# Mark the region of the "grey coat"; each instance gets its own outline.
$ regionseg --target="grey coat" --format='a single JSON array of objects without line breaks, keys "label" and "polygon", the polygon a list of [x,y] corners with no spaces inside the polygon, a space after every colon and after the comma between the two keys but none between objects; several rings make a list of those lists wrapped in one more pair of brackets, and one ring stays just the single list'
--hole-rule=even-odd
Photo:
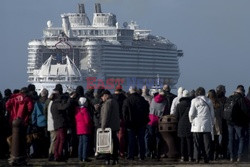
[{"label": "grey coat", "polygon": [[108,127],[112,129],[112,131],[118,131],[120,128],[120,123],[119,110],[119,106],[116,100],[114,99],[108,99],[107,101],[103,103],[101,110],[101,128],[103,129],[108,128]]}]

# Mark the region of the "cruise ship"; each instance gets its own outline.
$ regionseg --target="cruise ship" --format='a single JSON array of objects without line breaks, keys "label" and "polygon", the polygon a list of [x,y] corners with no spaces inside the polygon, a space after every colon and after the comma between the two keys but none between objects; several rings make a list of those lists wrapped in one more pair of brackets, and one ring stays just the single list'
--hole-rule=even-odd
[{"label": "cruise ship", "polygon": [[145,29],[141,29],[137,23],[133,21],[130,22],[118,23],[115,14],[102,12],[101,3],[96,3],[92,23],[90,21],[86,13],[84,4],[78,4],[78,12],[61,14],[62,23],[62,27],[55,27],[50,19],[47,23],[47,27],[43,31],[43,39],[33,40],[28,43],[28,63],[27,67],[28,81],[36,86],[38,92],[45,88],[51,91],[57,83],[62,84],[65,91],[74,89],[76,86],[81,85],[85,88],[92,86],[95,88],[102,86],[108,89],[114,89],[116,85],[122,85],[124,90],[127,90],[130,85],[141,87],[146,84],[149,87],[155,85],[156,77],[160,77],[160,84],[169,84],[172,88],[177,83],[180,75],[179,64],[179,58],[183,56],[182,50],[178,50],[177,46],[164,37],[152,35],[150,30]]}]

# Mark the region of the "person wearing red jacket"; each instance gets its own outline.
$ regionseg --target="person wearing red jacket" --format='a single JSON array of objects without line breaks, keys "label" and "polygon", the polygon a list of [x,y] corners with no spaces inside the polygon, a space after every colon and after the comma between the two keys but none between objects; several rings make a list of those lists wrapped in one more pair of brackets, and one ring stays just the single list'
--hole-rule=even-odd
[{"label": "person wearing red jacket", "polygon": [[78,136],[79,136],[78,155],[80,161],[85,162],[89,162],[90,160],[86,157],[88,157],[87,152],[89,147],[90,141],[90,137],[92,126],[92,121],[88,110],[86,106],[85,105],[87,99],[84,97],[80,97],[78,103],[78,105],[80,106],[76,107],[75,117],[76,125],[76,131]]},{"label": "person wearing red jacket", "polygon": [[18,118],[20,118],[21,119],[24,126],[26,127],[28,126],[29,118],[33,110],[34,104],[33,105],[33,100],[29,97],[27,96],[28,90],[25,86],[24,88],[22,88],[20,93],[16,94],[15,94],[7,101],[6,106],[6,110],[9,112],[10,116],[10,120],[9,120],[11,123]]},{"label": "person wearing red jacket", "polygon": [[8,162],[12,165],[25,165],[26,163],[26,134],[30,115],[31,115],[34,106],[33,101],[28,95],[28,89],[25,87],[21,89],[20,93],[14,95],[7,101],[6,105],[6,109],[10,114],[10,120],[9,120],[12,124],[12,140],[11,157]]}]

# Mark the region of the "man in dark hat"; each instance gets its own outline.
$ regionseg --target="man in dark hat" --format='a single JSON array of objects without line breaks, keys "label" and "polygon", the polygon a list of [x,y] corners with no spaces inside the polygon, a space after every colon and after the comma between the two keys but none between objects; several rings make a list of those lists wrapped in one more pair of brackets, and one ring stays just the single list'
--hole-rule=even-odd
[{"label": "man in dark hat", "polygon": [[[107,128],[111,128],[112,132],[113,149],[113,153],[112,155],[113,159],[113,163],[112,164],[114,165],[118,163],[118,152],[119,142],[117,136],[117,132],[119,131],[120,127],[119,107],[119,105],[115,99],[112,99],[111,94],[109,90],[104,90],[102,93],[101,98],[103,102],[103,104],[101,110],[101,127],[104,131],[106,127]],[[110,162],[110,156],[109,154],[106,158],[106,164],[107,166]]]}]

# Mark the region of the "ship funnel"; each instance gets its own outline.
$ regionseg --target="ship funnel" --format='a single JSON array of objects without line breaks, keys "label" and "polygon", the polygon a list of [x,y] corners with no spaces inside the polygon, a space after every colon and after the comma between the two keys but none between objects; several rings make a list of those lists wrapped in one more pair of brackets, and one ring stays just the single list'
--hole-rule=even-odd
[{"label": "ship funnel", "polygon": [[95,9],[96,13],[102,13],[101,8],[101,4],[100,3],[96,3],[95,5]]},{"label": "ship funnel", "polygon": [[62,25],[64,33],[69,37],[71,37],[71,28],[69,20],[69,17],[66,15],[61,15],[62,19]]},{"label": "ship funnel", "polygon": [[79,13],[85,13],[85,9],[84,4],[78,4]]}]

